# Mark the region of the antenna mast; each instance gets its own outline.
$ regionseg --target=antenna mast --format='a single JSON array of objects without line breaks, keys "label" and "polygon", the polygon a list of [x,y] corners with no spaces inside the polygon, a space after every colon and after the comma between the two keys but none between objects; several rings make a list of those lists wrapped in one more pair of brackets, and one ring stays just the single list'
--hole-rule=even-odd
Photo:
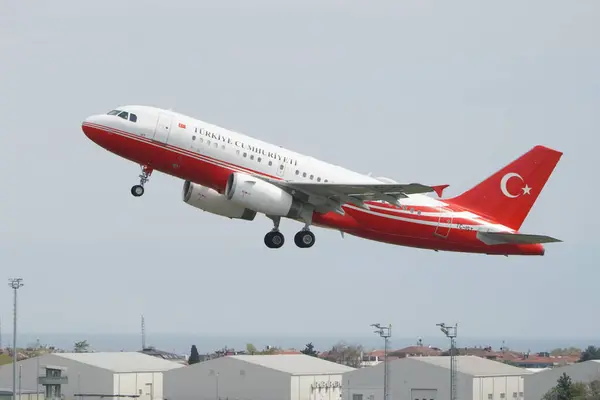
[{"label": "antenna mast", "polygon": [[456,343],[455,339],[457,336],[457,324],[454,326],[447,326],[443,323],[435,324],[440,327],[440,329],[450,340],[450,375],[451,391],[451,395],[450,400],[456,400],[457,398],[456,394],[457,388],[457,365],[456,358],[457,354]]},{"label": "antenna mast", "polygon": [[142,350],[146,349],[146,337],[145,322],[143,314],[141,317],[141,325],[142,343]]}]

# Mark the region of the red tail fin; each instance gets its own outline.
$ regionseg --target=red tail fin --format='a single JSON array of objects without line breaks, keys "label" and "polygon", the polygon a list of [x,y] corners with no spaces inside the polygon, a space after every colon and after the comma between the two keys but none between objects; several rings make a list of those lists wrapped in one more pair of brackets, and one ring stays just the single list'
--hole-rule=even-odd
[{"label": "red tail fin", "polygon": [[563,153],[543,146],[536,146],[529,151],[490,177],[471,189],[448,201],[480,215],[484,216],[510,228],[518,230],[527,216],[561,157]]}]

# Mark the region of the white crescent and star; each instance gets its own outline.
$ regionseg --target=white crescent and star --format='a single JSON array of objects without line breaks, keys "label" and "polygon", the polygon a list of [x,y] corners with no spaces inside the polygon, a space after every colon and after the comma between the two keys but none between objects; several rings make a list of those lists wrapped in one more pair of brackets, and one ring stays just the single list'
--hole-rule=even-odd
[{"label": "white crescent and star", "polygon": [[[513,198],[519,197],[521,195],[520,193],[515,195],[510,193],[507,188],[507,184],[510,179],[514,177],[518,178],[524,183],[523,178],[519,174],[512,172],[505,174],[502,178],[500,183],[500,187],[502,192],[506,197]],[[525,183],[524,187],[522,188],[523,194],[527,194],[530,195],[531,188]]]}]

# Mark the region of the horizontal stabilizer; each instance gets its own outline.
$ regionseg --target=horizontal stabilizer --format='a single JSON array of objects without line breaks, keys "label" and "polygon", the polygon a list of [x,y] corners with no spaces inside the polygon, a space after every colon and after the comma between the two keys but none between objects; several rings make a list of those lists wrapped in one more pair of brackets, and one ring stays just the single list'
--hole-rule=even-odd
[{"label": "horizontal stabilizer", "polygon": [[488,245],[511,244],[538,244],[558,242],[562,242],[561,240],[548,236],[542,235],[498,232],[477,232],[477,238]]}]

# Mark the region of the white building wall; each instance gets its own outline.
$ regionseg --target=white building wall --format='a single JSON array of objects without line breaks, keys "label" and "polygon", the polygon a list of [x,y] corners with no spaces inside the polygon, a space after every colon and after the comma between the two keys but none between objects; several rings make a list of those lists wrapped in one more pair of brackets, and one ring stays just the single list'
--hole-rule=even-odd
[{"label": "white building wall", "polygon": [[164,372],[164,396],[166,400],[215,400],[217,396],[221,399],[240,400],[291,400],[291,375],[278,371],[228,357],[223,357]]},{"label": "white building wall", "polygon": [[564,373],[571,377],[572,382],[583,382],[587,383],[600,378],[600,361],[593,360],[561,367],[558,367],[548,370],[525,376],[524,380],[525,390],[525,396],[526,400],[538,400],[553,387],[557,384],[558,378]]},{"label": "white building wall", "polygon": [[123,395],[139,395],[139,400],[163,400],[163,372],[144,372],[142,373],[118,373],[114,374],[114,394]]},{"label": "white building wall", "polygon": [[502,376],[500,377],[477,377],[473,378],[473,400],[524,400],[524,378],[521,376]]},{"label": "white building wall", "polygon": [[[446,399],[450,397],[450,371],[445,368],[413,360],[409,357],[391,361],[389,365],[390,391],[390,397],[396,400],[427,400]],[[376,366],[358,369],[344,374],[342,391],[344,400],[353,400],[353,394],[362,395],[362,400],[383,400],[384,365],[380,364]],[[457,394],[460,399],[471,399],[473,391],[472,386],[473,380],[471,376],[457,373]]]},{"label": "white building wall", "polygon": [[[24,389],[30,389],[35,390],[37,386],[37,376],[45,374],[44,365],[63,367],[68,369],[62,373],[68,377],[68,384],[62,386],[62,392],[67,400],[74,399],[73,395],[77,393],[105,393],[112,394],[113,388],[113,373],[109,371],[71,360],[51,354],[50,354],[17,362],[17,375],[19,366],[21,366],[21,387]],[[0,366],[0,387],[12,387],[12,364]],[[38,357],[39,359],[39,371],[38,368]]]},{"label": "white building wall", "polygon": [[[342,376],[341,374],[333,375],[307,375],[291,376],[291,400],[341,400],[340,396],[341,392]],[[324,383],[324,387],[318,387],[320,383]]]}]

